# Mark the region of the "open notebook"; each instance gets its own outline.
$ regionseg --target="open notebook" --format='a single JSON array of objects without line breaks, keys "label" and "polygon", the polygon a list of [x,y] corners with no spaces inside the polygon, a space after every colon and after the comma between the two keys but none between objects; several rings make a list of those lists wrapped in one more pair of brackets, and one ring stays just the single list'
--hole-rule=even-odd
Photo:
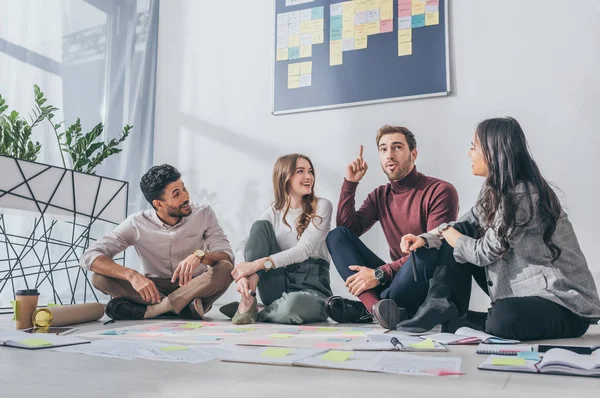
[{"label": "open notebook", "polygon": [[27,333],[18,331],[14,331],[0,330],[0,345],[26,349],[36,349],[53,348],[88,343],[91,341],[69,336],[64,336],[52,334],[43,334],[45,335]]},{"label": "open notebook", "polygon": [[477,368],[485,370],[508,371],[515,372],[540,373],[600,377],[600,351],[596,350],[591,355],[579,354],[563,349],[550,349],[541,359],[522,357],[508,357],[495,355],[491,355]]},{"label": "open notebook", "polygon": [[460,327],[454,334],[450,333],[441,333],[421,336],[421,338],[428,338],[439,343],[453,345],[462,345],[483,343],[490,344],[517,344],[521,341],[500,338],[468,327]]}]

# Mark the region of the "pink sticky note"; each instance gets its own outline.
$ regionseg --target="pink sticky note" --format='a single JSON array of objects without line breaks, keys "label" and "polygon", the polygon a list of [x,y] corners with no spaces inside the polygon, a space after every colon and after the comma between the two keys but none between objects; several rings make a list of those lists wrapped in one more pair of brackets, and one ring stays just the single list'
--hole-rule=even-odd
[{"label": "pink sticky note", "polygon": [[201,325],[204,326],[217,326],[220,324],[215,323],[205,322],[201,322]]},{"label": "pink sticky note", "polygon": [[319,348],[337,348],[343,346],[343,344],[335,343],[317,343],[319,344],[315,344],[314,347]]},{"label": "pink sticky note", "polygon": [[385,33],[392,32],[393,30],[393,21],[391,20],[383,20],[385,21],[380,21],[380,33]]},{"label": "pink sticky note", "polygon": [[141,333],[137,334],[137,336],[144,337],[155,337],[164,336],[164,334],[160,333],[156,333],[151,332],[147,333]]},{"label": "pink sticky note", "polygon": [[305,330],[315,330],[318,328],[314,326],[298,326],[298,329]]},{"label": "pink sticky note", "polygon": [[269,345],[273,344],[273,341],[271,340],[254,340],[249,342],[251,343],[249,344],[260,345]]},{"label": "pink sticky note", "polygon": [[412,15],[412,5],[411,0],[399,0],[398,3],[398,15],[399,17],[410,16]]},{"label": "pink sticky note", "polygon": [[426,5],[433,6],[438,6],[439,4],[439,0],[426,0]]}]

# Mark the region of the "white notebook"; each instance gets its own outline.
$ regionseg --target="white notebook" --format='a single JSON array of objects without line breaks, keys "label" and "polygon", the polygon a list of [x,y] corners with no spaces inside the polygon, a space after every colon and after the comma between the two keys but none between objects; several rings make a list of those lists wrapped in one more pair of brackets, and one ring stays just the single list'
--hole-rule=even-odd
[{"label": "white notebook", "polygon": [[583,354],[579,354],[563,349],[552,349],[547,351],[541,360],[531,360],[523,358],[511,358],[495,355],[491,355],[477,368],[487,370],[508,371],[534,373],[541,373],[571,375],[594,377],[600,377],[600,351],[594,351],[591,355]]},{"label": "white notebook", "polygon": [[17,331],[0,330],[0,345],[26,349],[37,349],[52,348],[88,343],[91,341],[69,336],[64,336],[52,334],[34,334]]},{"label": "white notebook", "polygon": [[450,333],[443,333],[420,336],[423,338],[429,338],[434,341],[444,344],[455,345],[476,344],[480,343],[495,344],[517,344],[521,341],[515,340],[505,339],[495,336],[467,327],[460,327],[454,334]]}]

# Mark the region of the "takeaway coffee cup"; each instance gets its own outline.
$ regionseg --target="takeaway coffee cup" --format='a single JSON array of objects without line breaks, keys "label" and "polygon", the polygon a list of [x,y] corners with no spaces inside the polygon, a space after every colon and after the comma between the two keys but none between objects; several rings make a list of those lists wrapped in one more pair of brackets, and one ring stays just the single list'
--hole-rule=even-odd
[{"label": "takeaway coffee cup", "polygon": [[37,289],[27,289],[25,290],[18,290],[15,294],[16,307],[15,309],[16,329],[25,329],[33,326],[32,320],[32,316],[38,306],[39,293]]}]

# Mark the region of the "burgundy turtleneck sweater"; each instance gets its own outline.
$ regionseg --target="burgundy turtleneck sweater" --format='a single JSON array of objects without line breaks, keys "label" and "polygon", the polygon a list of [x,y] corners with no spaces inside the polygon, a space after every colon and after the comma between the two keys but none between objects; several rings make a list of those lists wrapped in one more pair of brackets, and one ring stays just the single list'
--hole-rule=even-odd
[{"label": "burgundy turtleneck sweater", "polygon": [[444,223],[448,223],[457,219],[459,203],[457,191],[451,183],[417,173],[416,165],[409,174],[400,180],[396,180],[381,186],[370,193],[358,211],[355,210],[355,192],[358,184],[345,180],[342,187],[337,213],[337,225],[346,227],[359,236],[366,232],[378,221],[380,222],[386,239],[390,248],[390,255],[393,261],[382,266],[388,283],[392,280],[395,274],[409,257],[400,250],[401,237],[409,233],[418,235],[431,230]]}]

